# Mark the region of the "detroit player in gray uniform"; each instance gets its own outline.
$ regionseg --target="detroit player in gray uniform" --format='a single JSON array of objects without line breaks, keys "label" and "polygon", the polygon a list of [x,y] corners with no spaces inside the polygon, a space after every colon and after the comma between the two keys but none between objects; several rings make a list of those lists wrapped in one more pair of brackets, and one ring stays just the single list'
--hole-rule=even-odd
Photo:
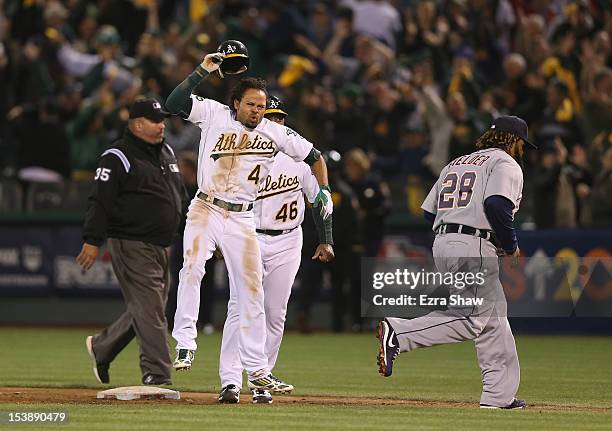
[{"label": "detroit player in gray uniform", "polygon": [[507,305],[499,279],[498,254],[518,258],[519,250],[513,226],[514,215],[519,208],[523,184],[522,163],[523,147],[528,141],[527,125],[522,119],[512,116],[501,116],[476,142],[477,152],[454,159],[446,166],[422,205],[426,218],[432,222],[436,235],[433,246],[433,258],[438,271],[442,273],[479,272],[486,274],[482,286],[471,289],[459,289],[450,285],[450,292],[467,297],[483,297],[483,305],[469,307],[449,306],[447,310],[432,312],[416,319],[387,318],[378,323],[379,350],[378,359],[379,371],[385,378],[392,374],[393,361],[400,352],[406,352],[419,348],[474,339],[482,375],[483,389],[480,401],[481,408],[523,409],[526,405],[525,401],[515,398],[520,382],[520,368],[514,339],[507,317]]},{"label": "detroit player in gray uniform", "polygon": [[[312,205],[318,191],[319,186],[308,165],[303,162],[297,162],[284,154],[280,153],[275,156],[274,164],[268,175],[260,181],[258,194],[253,210],[255,214],[257,238],[260,248],[263,267],[264,304],[266,317],[266,333],[265,353],[268,358],[268,369],[273,370],[277,359],[283,334],[288,301],[293,283],[300,265],[302,244],[302,233],[301,224],[303,220],[305,207],[304,196]],[[242,368],[239,355],[238,319],[239,311],[236,306],[236,299],[233,294],[229,299],[227,316],[223,332],[219,371],[222,389],[218,398],[219,403],[238,403],[242,380]],[[334,258],[332,232],[332,219],[323,220],[318,211],[313,211],[313,217],[319,233],[319,242],[312,259],[327,263]],[[283,126],[287,115],[280,100],[274,96],[269,96],[264,117]],[[254,388],[249,384],[253,392],[253,403],[268,404],[272,402],[272,396],[268,390]],[[273,390],[278,393],[289,393],[294,389],[292,385],[286,383]]]}]

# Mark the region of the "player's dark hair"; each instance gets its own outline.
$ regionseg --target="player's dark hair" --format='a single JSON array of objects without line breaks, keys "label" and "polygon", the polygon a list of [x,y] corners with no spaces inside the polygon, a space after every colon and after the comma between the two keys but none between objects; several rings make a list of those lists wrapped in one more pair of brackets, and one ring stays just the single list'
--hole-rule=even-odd
[{"label": "player's dark hair", "polygon": [[476,148],[479,150],[490,148],[499,148],[503,150],[517,161],[517,162],[523,168],[522,152],[516,144],[522,139],[519,136],[506,132],[497,131],[493,129],[489,129],[478,138],[476,142]]},{"label": "player's dark hair", "polygon": [[235,112],[234,101],[236,100],[240,101],[248,89],[255,89],[262,90],[266,94],[266,98],[268,97],[267,84],[265,80],[260,78],[247,77],[240,79],[240,81],[232,88],[229,98],[229,106],[232,112]]},{"label": "player's dark hair", "polygon": [[512,147],[521,139],[519,136],[506,132],[497,131],[492,129],[489,129],[478,138],[476,142],[476,148],[479,150],[490,148],[499,148],[504,150],[508,153],[511,154]]}]

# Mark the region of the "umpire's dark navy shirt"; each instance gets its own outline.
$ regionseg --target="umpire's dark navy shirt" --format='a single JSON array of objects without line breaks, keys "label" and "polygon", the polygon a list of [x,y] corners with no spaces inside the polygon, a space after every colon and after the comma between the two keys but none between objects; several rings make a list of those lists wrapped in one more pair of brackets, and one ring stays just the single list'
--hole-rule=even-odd
[{"label": "umpire's dark navy shirt", "polygon": [[100,246],[106,237],[142,241],[165,247],[173,243],[183,216],[186,199],[186,194],[179,170],[177,160],[170,146],[164,142],[160,144],[150,144],[138,138],[127,129],[123,137],[102,154],[95,176],[94,190],[89,198],[83,232],[84,241],[89,244]]}]

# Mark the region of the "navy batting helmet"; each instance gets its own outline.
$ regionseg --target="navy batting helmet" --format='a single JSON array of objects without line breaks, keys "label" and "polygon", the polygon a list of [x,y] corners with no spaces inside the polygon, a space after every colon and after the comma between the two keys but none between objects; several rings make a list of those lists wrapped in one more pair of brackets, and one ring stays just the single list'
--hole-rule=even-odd
[{"label": "navy batting helmet", "polygon": [[284,105],[280,99],[276,96],[271,95],[268,100],[266,109],[264,115],[266,117],[274,115],[284,116],[288,115],[284,109]]},{"label": "navy batting helmet", "polygon": [[217,49],[217,52],[224,54],[224,59],[220,66],[221,73],[230,75],[243,73],[248,69],[250,62],[247,48],[242,42],[235,40],[228,40],[221,43]]}]

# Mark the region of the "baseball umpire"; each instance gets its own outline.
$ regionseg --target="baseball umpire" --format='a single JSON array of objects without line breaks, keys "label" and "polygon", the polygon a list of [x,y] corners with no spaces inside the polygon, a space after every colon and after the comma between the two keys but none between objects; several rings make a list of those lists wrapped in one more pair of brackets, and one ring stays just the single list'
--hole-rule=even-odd
[{"label": "baseball umpire", "polygon": [[449,286],[450,293],[468,299],[483,299],[481,304],[449,306],[447,310],[431,312],[425,316],[413,319],[386,318],[378,324],[379,349],[378,358],[379,371],[385,378],[392,374],[393,361],[400,352],[406,352],[419,348],[474,339],[482,375],[483,387],[480,403],[481,408],[522,409],[526,407],[525,401],[515,398],[521,376],[514,338],[507,317],[507,305],[499,278],[498,255],[510,256],[515,260],[520,254],[513,225],[514,215],[518,210],[522,195],[523,179],[522,166],[523,146],[528,142],[528,128],[523,120],[514,116],[500,116],[476,142],[477,151],[453,160],[446,166],[422,205],[426,218],[431,221],[436,235],[433,245],[434,262],[440,273],[468,273],[484,275],[483,282],[466,287]]},{"label": "baseball umpire", "polygon": [[[303,162],[296,162],[285,154],[279,153],[275,157],[271,172],[260,182],[258,195],[254,204],[257,238],[260,247],[263,269],[263,284],[266,321],[266,332],[265,353],[268,359],[268,368],[273,371],[277,359],[283,335],[288,302],[295,277],[300,266],[303,239],[301,225],[304,218],[305,203],[304,196],[312,204],[316,197],[319,187],[308,165]],[[230,297],[228,308],[228,318],[224,326],[219,370],[222,389],[218,399],[220,403],[238,403],[242,380],[243,369],[238,355],[237,312],[231,308],[236,305],[236,298]],[[329,263],[334,257],[332,231],[332,217],[324,221],[319,211],[312,211],[313,218],[319,234],[319,243],[311,259]],[[270,95],[264,117],[283,126],[287,115],[280,98]],[[253,403],[272,403],[272,397],[268,390],[262,389],[253,389]],[[277,392],[291,392],[294,388],[288,382],[285,386],[277,388]]]},{"label": "baseball umpire", "polygon": [[97,259],[100,246],[107,237],[113,267],[127,305],[127,311],[116,321],[96,335],[87,337],[86,346],[94,364],[94,374],[100,383],[109,383],[109,367],[112,361],[135,336],[139,341],[142,382],[148,385],[171,384],[171,366],[167,332],[167,324],[164,312],[168,293],[168,249],[177,234],[186,201],[185,191],[173,150],[164,141],[164,120],[169,114],[162,110],[161,104],[152,98],[134,102],[130,109],[128,124],[123,137],[102,154],[95,175],[95,186],[88,202],[83,232],[84,244],[76,261],[87,271]]}]

